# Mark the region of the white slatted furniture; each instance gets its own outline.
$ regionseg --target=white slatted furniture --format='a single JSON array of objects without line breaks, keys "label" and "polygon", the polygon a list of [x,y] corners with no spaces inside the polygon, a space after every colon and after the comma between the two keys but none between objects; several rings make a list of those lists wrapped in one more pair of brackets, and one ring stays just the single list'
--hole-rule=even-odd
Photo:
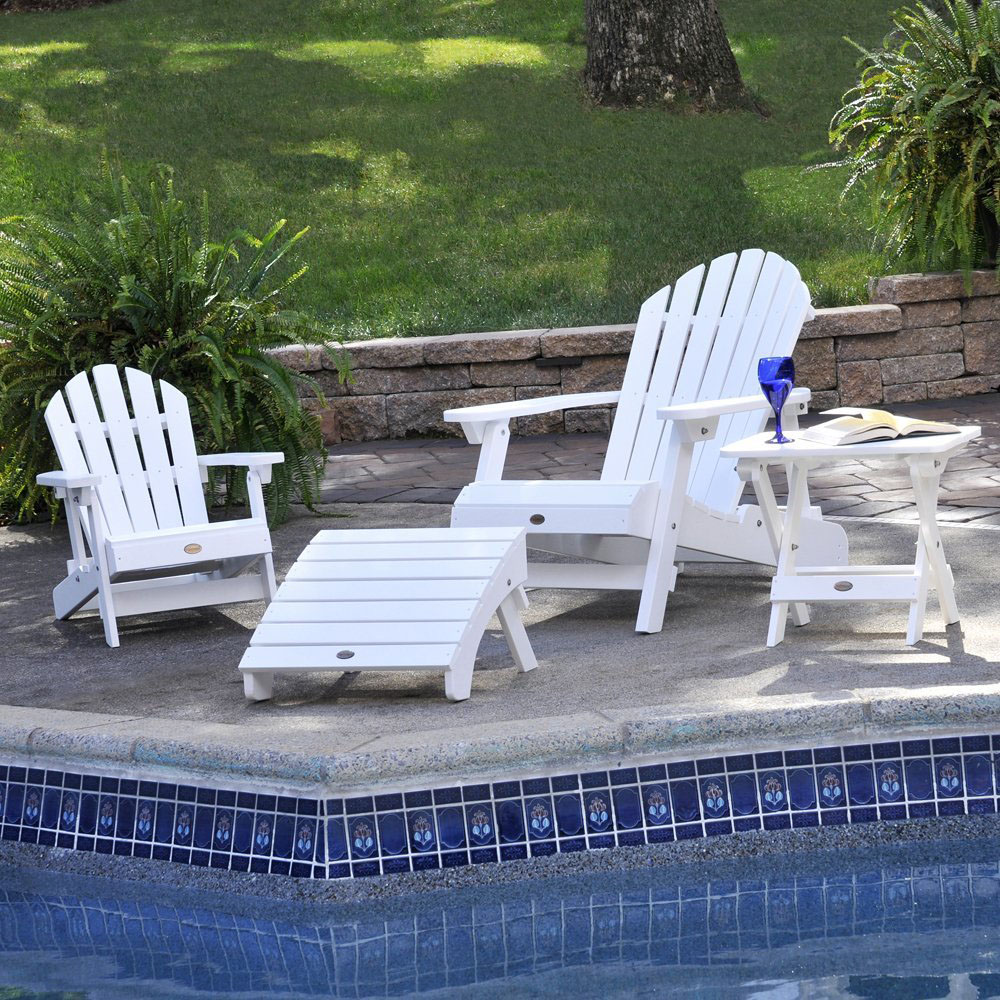
[{"label": "white slatted furniture", "polygon": [[[482,445],[475,481],[461,492],[452,511],[453,526],[517,525],[527,527],[529,548],[593,560],[593,564],[529,562],[528,586],[641,590],[636,631],[657,633],[662,627],[667,597],[676,579],[675,560],[744,561],[774,565],[774,556],[757,507],[737,506],[743,487],[731,460],[720,456],[720,446],[763,428],[770,410],[756,383],[756,362],[760,356],[791,355],[804,321],[813,316],[807,289],[794,266],[773,253],[749,250],[716,258],[708,269],[700,265],[649,298],[642,306],[621,391],[565,395],[449,410],[444,419],[461,424],[468,440]],[[502,481],[510,418],[550,411],[611,403],[618,406],[600,481]],[[842,527],[822,520],[818,510],[807,510],[811,528],[799,557],[805,562],[840,564],[847,560],[847,542]],[[664,423],[656,414],[660,406],[702,401],[701,417]],[[810,396],[807,389],[795,389],[785,407],[785,427],[794,427]]]},{"label": "white slatted furniture", "polygon": [[514,659],[521,671],[533,670],[537,663],[518,613],[521,602],[520,588],[527,574],[524,530],[516,528],[454,529],[321,530],[298,558],[263,617],[240,664],[246,697],[255,701],[271,698],[274,674],[288,671],[444,670],[446,698],[456,702],[469,698],[476,654],[487,624],[496,613]]},{"label": "white slatted furniture", "polygon": [[[952,570],[946,561],[936,519],[939,483],[948,461],[982,433],[979,426],[967,426],[954,433],[837,446],[823,445],[800,438],[783,445],[768,444],[764,433],[727,445],[724,454],[738,460],[738,472],[744,480],[753,482],[778,565],[771,588],[772,609],[766,646],[775,646],[783,640],[789,611],[796,626],[810,622],[806,602],[825,601],[902,602],[910,605],[906,643],[912,646],[922,638],[928,590],[935,589],[946,625],[959,621]],[[798,565],[806,528],[802,516],[808,473],[813,467],[850,458],[896,459],[908,465],[918,513],[918,541],[914,565],[827,565]],[[776,504],[767,469],[773,464],[791,466],[788,503],[783,516]]]},{"label": "white slatted furniture", "polygon": [[[99,608],[108,645],[118,647],[117,616],[271,598],[275,591],[271,545],[261,486],[270,482],[272,465],[284,461],[282,453],[197,455],[187,400],[176,388],[160,380],[161,410],[150,375],[131,368],[124,369],[133,412],[128,407],[117,367],[103,364],[92,371],[94,392],[86,371],[75,376],[46,406],[45,417],[62,469],[38,476],[39,484],[54,488],[65,505],[72,549],[67,576],[52,592],[56,617],[64,620],[80,610]],[[203,489],[210,466],[246,466],[251,518],[209,523]]]}]

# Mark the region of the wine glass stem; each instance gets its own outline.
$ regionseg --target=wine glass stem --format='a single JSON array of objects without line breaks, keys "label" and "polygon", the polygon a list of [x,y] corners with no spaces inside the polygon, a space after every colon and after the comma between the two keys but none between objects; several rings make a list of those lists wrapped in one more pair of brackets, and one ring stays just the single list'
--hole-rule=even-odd
[{"label": "wine glass stem", "polygon": [[782,418],[782,407],[775,407],[775,438],[780,442],[783,436],[782,431],[782,426],[781,422]]}]

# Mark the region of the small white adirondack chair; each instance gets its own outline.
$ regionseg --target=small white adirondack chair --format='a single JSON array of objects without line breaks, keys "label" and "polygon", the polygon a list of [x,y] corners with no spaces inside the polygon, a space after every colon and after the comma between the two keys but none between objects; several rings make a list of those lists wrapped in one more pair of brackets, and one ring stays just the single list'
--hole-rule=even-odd
[{"label": "small white adirondack chair", "polygon": [[[563,395],[448,410],[444,420],[460,423],[469,442],[482,445],[475,481],[462,490],[452,510],[453,526],[524,526],[529,548],[594,561],[590,563],[529,562],[526,587],[641,590],[636,630],[652,634],[662,629],[668,592],[674,588],[677,561],[741,561],[774,565],[773,548],[757,506],[737,506],[743,487],[732,460],[720,459],[720,447],[763,429],[770,411],[756,381],[758,357],[791,355],[804,321],[813,317],[809,293],[796,268],[776,254],[754,249],[723,256],[687,272],[672,289],[665,286],[642,305],[621,391]],[[618,404],[601,478],[597,481],[502,481],[502,474],[509,438],[508,423],[513,417],[602,404]],[[847,561],[847,541],[842,526],[823,520],[817,508],[809,508],[799,559],[804,564],[838,565]],[[794,428],[810,397],[809,389],[795,388],[783,411],[784,427]],[[677,412],[658,416],[658,408],[680,406]],[[682,403],[699,406],[685,412]]]},{"label": "small white adirondack chair", "polygon": [[[271,466],[284,461],[282,453],[197,455],[186,396],[161,379],[162,413],[149,375],[128,367],[125,372],[134,417],[129,412],[118,368],[109,364],[93,368],[96,401],[87,372],[78,373],[46,406],[45,417],[62,469],[37,476],[39,484],[54,488],[65,505],[72,549],[66,578],[53,589],[55,617],[65,620],[78,611],[99,607],[108,646],[118,647],[117,616],[273,598],[276,587],[262,487],[271,480]],[[203,489],[210,466],[246,466],[251,518],[209,523]]]}]

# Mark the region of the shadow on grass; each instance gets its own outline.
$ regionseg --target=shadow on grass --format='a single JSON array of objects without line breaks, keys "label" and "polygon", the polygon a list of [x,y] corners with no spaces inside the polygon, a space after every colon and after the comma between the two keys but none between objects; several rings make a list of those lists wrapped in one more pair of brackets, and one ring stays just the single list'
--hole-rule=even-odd
[{"label": "shadow on grass", "polygon": [[[21,170],[42,193],[61,198],[79,179],[93,173],[99,147],[107,142],[131,165],[165,161],[177,167],[178,187],[191,196],[206,188],[222,225],[261,229],[278,215],[314,229],[303,251],[315,266],[302,285],[299,304],[328,319],[350,337],[632,320],[645,296],[689,267],[723,252],[757,244],[795,260],[824,303],[857,296],[869,258],[858,221],[837,211],[837,176],[803,172],[801,164],[822,149],[827,111],[814,107],[842,85],[824,84],[822,97],[775,94],[783,51],[767,31],[742,33],[738,46],[778,113],[767,123],[748,115],[676,116],[654,109],[625,112],[590,107],[577,84],[583,49],[560,42],[523,3],[501,14],[494,4],[458,5],[446,30],[438,13],[405,25],[400,4],[368,3],[324,7],[333,17],[255,29],[238,18],[220,27],[218,10],[171,42],[138,41],[121,30],[95,31],[95,14],[33,35],[67,39],[66,47],[20,43],[19,56],[0,57],[0,116]],[[466,30],[504,29],[504,36],[454,37]],[[146,37],[166,38],[163,16]],[[138,0],[132,9],[151,17],[149,5]]]}]

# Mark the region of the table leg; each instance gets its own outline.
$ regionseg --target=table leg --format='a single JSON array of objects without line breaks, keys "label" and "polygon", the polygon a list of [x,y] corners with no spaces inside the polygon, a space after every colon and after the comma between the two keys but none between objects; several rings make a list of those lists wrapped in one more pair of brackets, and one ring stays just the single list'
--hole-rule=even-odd
[{"label": "table leg", "polygon": [[[921,590],[925,590],[928,583],[926,579],[928,569],[932,572],[940,606],[946,624],[956,623],[959,619],[951,571],[944,557],[942,542],[936,518],[939,483],[946,462],[940,459],[912,459],[909,464],[919,518],[919,545],[916,573],[921,576]],[[911,622],[907,640],[909,644],[919,640],[922,629],[922,624],[911,607]]]},{"label": "table leg", "polygon": [[[761,512],[762,519],[775,555],[776,565],[780,557],[781,543],[783,530],[781,516],[775,497],[769,474],[769,468],[765,463],[753,462],[749,469],[751,479]],[[792,603],[791,610],[793,625],[804,626],[810,622],[808,607],[805,603]],[[789,465],[789,483],[791,480],[793,467]],[[785,511],[791,508],[790,495]],[[803,489],[803,497],[807,496],[807,491]],[[806,508],[803,503],[800,513]]]},{"label": "table leg", "polygon": [[[798,462],[793,465],[792,474],[781,536],[775,579],[795,576],[799,535],[808,473],[807,463]],[[783,641],[789,606],[788,602],[772,602],[772,608],[767,643],[768,648],[774,646]]]}]

